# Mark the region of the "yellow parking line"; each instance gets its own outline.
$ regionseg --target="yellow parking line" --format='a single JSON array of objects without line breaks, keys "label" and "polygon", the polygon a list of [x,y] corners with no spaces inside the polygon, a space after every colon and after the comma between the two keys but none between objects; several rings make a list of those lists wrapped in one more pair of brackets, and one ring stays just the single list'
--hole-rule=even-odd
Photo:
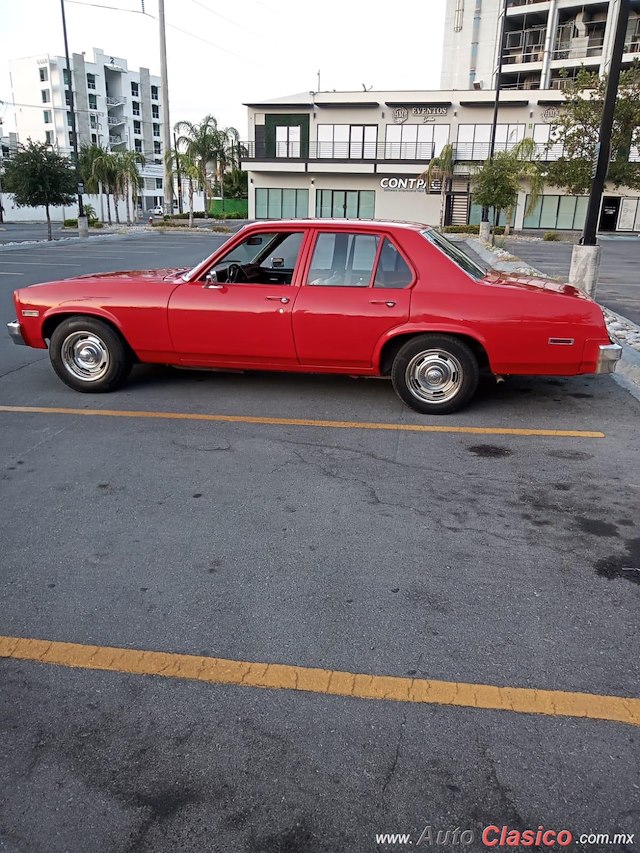
[{"label": "yellow parking line", "polygon": [[605,438],[605,433],[598,431],[542,429],[458,426],[425,424],[406,424],[308,419],[304,418],[284,418],[196,413],[97,409],[82,409],[55,407],[0,406],[0,412],[11,413],[29,413],[134,418],[205,421],[270,425],[280,425],[325,428],[374,430],[427,433],[449,433],[495,435],[538,436],[585,438]]},{"label": "yellow parking line", "polygon": [[497,686],[459,682],[375,675],[280,664],[258,663],[192,655],[79,644],[6,636],[0,636],[0,657],[33,661],[75,668],[193,680],[211,683],[309,692],[327,695],[426,704],[432,704],[507,711],[518,713],[596,719],[640,726],[640,699],[585,693]]}]

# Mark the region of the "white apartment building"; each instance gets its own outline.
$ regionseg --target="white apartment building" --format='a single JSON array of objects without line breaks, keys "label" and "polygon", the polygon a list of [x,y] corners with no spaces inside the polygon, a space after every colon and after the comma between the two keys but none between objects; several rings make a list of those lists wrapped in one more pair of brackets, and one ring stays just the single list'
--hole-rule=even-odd
[{"label": "white apartment building", "polygon": [[[431,160],[447,143],[453,146],[456,161],[454,179],[446,189],[445,224],[478,224],[482,213],[471,197],[473,171],[488,157],[495,92],[475,90],[424,91],[310,92],[248,105],[249,135],[242,167],[248,171],[249,217],[259,219],[322,217],[413,220],[437,226],[440,217],[441,187],[438,181],[427,187],[423,174]],[[564,95],[556,89],[543,91],[505,91],[501,96],[496,138],[496,151],[508,150],[525,136],[536,140],[540,160],[557,159],[562,153],[558,145],[547,150],[551,125]],[[514,222],[516,229],[582,230],[589,197],[572,195],[548,185],[535,209],[528,215],[526,187],[520,194]],[[640,194],[632,189],[606,187],[598,227],[604,231],[640,231]]]},{"label": "white apartment building", "polygon": [[[508,89],[560,89],[582,68],[604,75],[608,70],[621,0],[507,0],[502,58],[501,87]],[[447,0],[441,82],[442,89],[494,89],[498,60],[498,39],[500,19],[504,9],[504,0]],[[624,49],[623,68],[640,57],[640,16],[637,10],[631,10]]]},{"label": "white apartment building", "polygon": [[[144,155],[147,164],[141,172],[145,183],[141,193],[141,208],[145,210],[163,202],[163,163],[162,136],[163,106],[160,99],[160,78],[151,74],[147,68],[129,69],[127,59],[107,54],[95,47],[91,61],[83,53],[70,55],[78,145],[97,143],[111,150],[134,150]],[[21,142],[31,139],[55,145],[62,153],[71,154],[73,142],[71,123],[69,84],[65,57],[46,54],[13,60],[9,64],[17,134]]]}]

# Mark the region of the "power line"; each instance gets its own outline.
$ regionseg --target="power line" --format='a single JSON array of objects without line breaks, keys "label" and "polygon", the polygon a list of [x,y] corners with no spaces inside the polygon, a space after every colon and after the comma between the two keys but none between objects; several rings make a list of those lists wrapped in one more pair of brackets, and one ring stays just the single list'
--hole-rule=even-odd
[{"label": "power line", "polygon": [[204,4],[198,0],[191,0],[194,4],[204,9],[214,15],[232,24],[233,25],[245,30],[253,35],[258,36],[259,34],[244,25],[239,23],[212,9]]}]

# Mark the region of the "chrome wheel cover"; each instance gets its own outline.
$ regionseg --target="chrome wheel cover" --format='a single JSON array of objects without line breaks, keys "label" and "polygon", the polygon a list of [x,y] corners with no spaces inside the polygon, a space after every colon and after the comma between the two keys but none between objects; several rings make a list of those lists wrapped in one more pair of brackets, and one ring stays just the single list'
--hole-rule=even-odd
[{"label": "chrome wheel cover", "polygon": [[443,403],[452,400],[460,391],[463,381],[463,369],[459,360],[449,352],[438,349],[431,349],[420,352],[411,359],[405,371],[405,379],[407,387],[414,397],[424,402],[431,403]]},{"label": "chrome wheel cover", "polygon": [[94,382],[103,378],[107,372],[111,363],[111,357],[106,344],[96,333],[85,331],[78,331],[72,333],[65,338],[61,346],[60,356],[65,369],[75,378],[87,382]]}]

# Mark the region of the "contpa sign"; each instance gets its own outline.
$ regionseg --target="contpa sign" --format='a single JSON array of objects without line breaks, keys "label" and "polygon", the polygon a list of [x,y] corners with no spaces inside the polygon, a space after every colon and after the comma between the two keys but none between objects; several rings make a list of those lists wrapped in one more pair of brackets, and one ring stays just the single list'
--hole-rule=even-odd
[{"label": "contpa sign", "polygon": [[385,177],[380,180],[380,187],[386,191],[405,191],[414,192],[419,191],[424,192],[426,189],[426,182],[423,178],[393,177]]}]

